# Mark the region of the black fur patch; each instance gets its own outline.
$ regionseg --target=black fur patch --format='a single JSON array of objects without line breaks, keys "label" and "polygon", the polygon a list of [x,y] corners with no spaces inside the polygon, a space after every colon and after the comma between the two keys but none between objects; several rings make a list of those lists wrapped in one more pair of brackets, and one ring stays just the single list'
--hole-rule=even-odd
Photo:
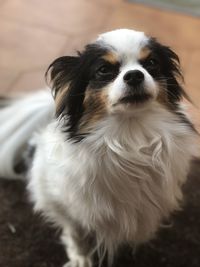
[{"label": "black fur patch", "polygon": [[[153,37],[150,41],[149,46],[152,51],[150,58],[147,58],[147,62],[141,62],[142,64],[152,76],[155,80],[160,81],[164,81],[166,85],[167,95],[168,100],[171,105],[170,105],[173,109],[173,111],[179,118],[181,122],[189,126],[190,130],[197,132],[193,124],[189,120],[179,109],[179,101],[184,97],[191,102],[189,97],[184,90],[180,82],[184,81],[180,66],[180,61],[178,56],[172,49],[157,42]],[[156,62],[155,67],[149,67],[147,63],[152,57]]]},{"label": "black fur patch", "polygon": [[[86,46],[85,50],[77,55],[77,57],[69,57],[67,56],[56,59],[48,68],[47,73],[50,71],[50,76],[53,83],[53,89],[55,96],[65,87],[68,86],[68,91],[62,96],[62,102],[57,111],[57,117],[67,117],[66,131],[68,132],[70,138],[80,138],[77,135],[78,124],[85,110],[83,104],[86,89],[89,87],[95,90],[99,90],[114,79],[118,73],[119,64],[112,64],[102,59],[103,55],[107,54],[107,49],[96,44],[91,44]],[[106,66],[108,69],[107,76],[104,72],[104,75],[100,75],[99,70],[103,67],[101,66]]]},{"label": "black fur patch", "polygon": [[[177,104],[184,95],[189,101],[189,98],[183,89],[180,83],[184,80],[181,71],[179,58],[176,53],[172,51],[169,47],[163,45],[156,41],[156,39],[152,38],[149,43],[149,46],[152,52],[148,58],[141,62],[144,68],[151,74],[153,78],[159,82],[166,84],[166,88],[167,92],[168,100],[176,110]],[[155,64],[151,64],[153,59],[154,63]]]}]

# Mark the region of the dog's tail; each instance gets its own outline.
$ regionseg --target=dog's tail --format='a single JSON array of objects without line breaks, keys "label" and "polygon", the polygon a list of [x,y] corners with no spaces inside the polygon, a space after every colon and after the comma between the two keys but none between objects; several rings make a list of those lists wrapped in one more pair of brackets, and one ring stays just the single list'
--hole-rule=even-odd
[{"label": "dog's tail", "polygon": [[26,157],[29,157],[27,150],[28,144],[35,132],[46,126],[53,118],[54,114],[54,101],[52,95],[48,90],[46,91],[41,91],[31,94],[14,98],[0,98],[0,177],[8,179],[19,179],[24,177],[24,170],[23,161],[24,153],[27,153]]}]

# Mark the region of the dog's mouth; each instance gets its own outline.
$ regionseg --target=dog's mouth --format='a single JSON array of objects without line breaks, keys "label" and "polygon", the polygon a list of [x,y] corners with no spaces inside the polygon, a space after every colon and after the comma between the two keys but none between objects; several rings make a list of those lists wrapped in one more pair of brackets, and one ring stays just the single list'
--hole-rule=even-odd
[{"label": "dog's mouth", "polygon": [[150,94],[146,93],[138,94],[140,93],[136,93],[134,94],[130,94],[123,97],[119,100],[119,103],[122,104],[142,104],[146,102],[152,98],[152,96]]}]

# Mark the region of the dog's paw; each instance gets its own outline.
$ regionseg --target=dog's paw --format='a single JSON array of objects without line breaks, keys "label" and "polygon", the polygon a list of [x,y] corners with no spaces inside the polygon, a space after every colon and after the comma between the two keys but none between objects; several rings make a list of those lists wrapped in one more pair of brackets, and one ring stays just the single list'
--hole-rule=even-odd
[{"label": "dog's paw", "polygon": [[76,257],[76,259],[71,260],[64,265],[63,267],[92,267],[92,262],[90,258],[81,256],[77,256],[79,257]]}]

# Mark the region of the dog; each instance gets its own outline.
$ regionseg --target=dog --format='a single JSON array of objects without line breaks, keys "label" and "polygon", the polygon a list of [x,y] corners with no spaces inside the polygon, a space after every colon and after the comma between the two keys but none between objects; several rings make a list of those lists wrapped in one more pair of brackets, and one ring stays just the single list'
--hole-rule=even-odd
[{"label": "dog", "polygon": [[1,146],[0,157],[0,177],[22,179],[26,177],[29,196],[34,205],[34,209],[62,230],[61,238],[69,258],[66,267],[92,267],[92,255],[97,250],[102,258],[106,253],[110,265],[117,249],[122,244],[137,245],[148,241],[154,236],[163,220],[173,212],[179,209],[182,198],[182,185],[186,180],[191,160],[199,155],[199,137],[182,104],[182,98],[189,98],[182,86],[182,76],[178,56],[168,47],[141,32],[127,29],[118,29],[100,35],[94,42],[87,45],[82,52],[78,52],[77,56],[64,56],[57,59],[49,66],[46,74],[52,89],[41,91],[15,98],[1,100],[0,119],[1,123],[0,142]]}]

